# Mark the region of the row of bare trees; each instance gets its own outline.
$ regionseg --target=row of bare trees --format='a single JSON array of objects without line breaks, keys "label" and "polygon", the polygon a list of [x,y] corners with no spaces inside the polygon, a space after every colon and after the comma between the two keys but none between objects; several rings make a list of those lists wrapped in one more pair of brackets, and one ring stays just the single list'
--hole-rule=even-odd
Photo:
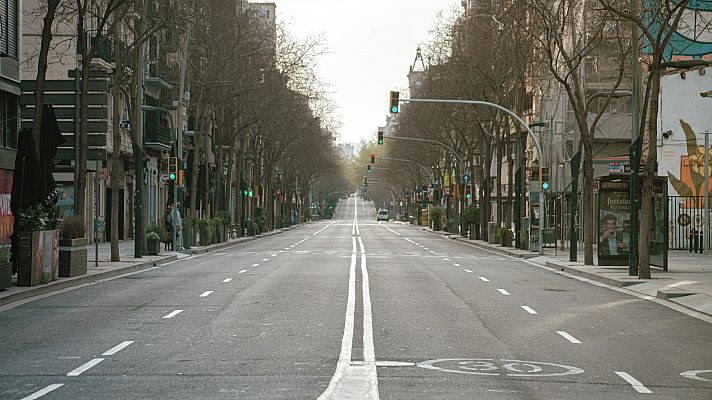
[{"label": "row of bare trees", "polygon": [[[134,156],[143,152],[144,81],[147,58],[155,52],[174,73],[161,76],[173,86],[172,93],[161,98],[161,107],[179,110],[181,122],[184,108],[195,123],[194,136],[186,141],[179,156],[188,160],[186,175],[186,210],[189,217],[196,217],[198,209],[207,210],[214,217],[218,212],[235,209],[237,221],[255,216],[241,214],[244,210],[252,214],[257,207],[265,208],[268,228],[279,226],[275,200],[284,204],[280,212],[291,214],[292,198],[297,198],[315,182],[324,180],[323,190],[335,190],[333,186],[344,187],[340,173],[341,160],[334,143],[335,122],[331,118],[331,106],[321,83],[313,71],[321,49],[320,40],[311,38],[299,43],[286,32],[250,14],[248,2],[221,0],[198,1],[192,0],[152,1],[146,0],[48,0],[29,13],[42,20],[42,40],[36,56],[38,65],[35,98],[35,120],[40,120],[44,96],[44,84],[50,50],[60,46],[51,35],[58,25],[76,24],[77,73],[80,98],[75,187],[75,210],[86,210],[88,135],[88,102],[90,75],[95,66],[92,62],[102,48],[111,47],[110,93],[112,100],[112,147],[108,149],[112,186],[124,186],[128,154],[122,154],[121,118],[128,114]],[[112,190],[111,223],[112,260],[118,260],[118,214],[119,190]],[[143,168],[136,168],[135,181],[136,196],[143,196]],[[254,191],[255,197],[240,196],[246,186]],[[135,220],[146,221],[145,206]],[[175,130],[180,136],[184,132],[180,122]],[[39,138],[39,127],[36,123],[33,134]],[[188,100],[185,94],[189,89],[193,96]],[[168,50],[156,52],[159,45]],[[84,219],[92,216],[79,212]]]},{"label": "row of bare trees", "polygon": [[[611,99],[633,86],[634,68],[639,70],[646,89],[642,91],[639,130],[632,136],[644,135],[645,170],[643,177],[640,229],[640,278],[650,278],[649,265],[653,178],[656,172],[657,111],[661,72],[671,34],[678,26],[682,12],[690,1],[674,1],[600,0],[592,2],[577,0],[510,0],[466,11],[447,19],[441,17],[432,40],[425,50],[426,68],[411,83],[411,98],[481,100],[496,103],[551,129],[554,118],[564,121],[566,133],[574,139],[567,143],[567,154],[582,152],[583,206],[580,210],[584,234],[584,263],[593,265],[593,245],[596,241],[593,184],[594,131]],[[502,203],[503,198],[512,199],[515,190],[520,190],[521,199],[526,197],[524,181],[526,168],[565,160],[553,160],[529,150],[523,128],[499,111],[480,107],[412,103],[402,107],[396,123],[391,129],[392,135],[434,140],[442,144],[388,140],[381,153],[390,158],[418,161],[400,165],[412,178],[404,180],[404,172],[387,165],[387,170],[376,170],[378,177],[406,190],[428,183],[419,177],[424,165],[435,176],[473,174],[479,194],[481,238],[487,238],[487,221],[508,227],[513,223],[518,227],[526,213],[523,201],[517,206]],[[497,199],[497,219],[493,222],[491,206],[492,186]],[[593,68],[594,63],[607,73],[604,80]],[[594,113],[589,107],[595,97],[598,103]],[[630,55],[642,52],[641,61]],[[502,193],[505,181],[507,196]],[[544,142],[545,149],[553,144]]]}]

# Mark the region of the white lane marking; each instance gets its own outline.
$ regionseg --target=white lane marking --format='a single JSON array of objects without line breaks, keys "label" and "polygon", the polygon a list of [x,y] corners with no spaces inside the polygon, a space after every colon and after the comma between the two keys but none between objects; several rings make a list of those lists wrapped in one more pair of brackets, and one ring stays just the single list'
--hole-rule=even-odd
[{"label": "white lane marking", "polygon": [[231,281],[233,279],[231,278],[227,278],[222,281],[223,283],[227,283]]},{"label": "white lane marking", "polygon": [[510,295],[510,293],[503,289],[496,289],[503,295]]},{"label": "white lane marking", "polygon": [[252,267],[256,267],[260,265],[259,263],[256,263],[251,265]]},{"label": "white lane marking", "polygon": [[161,318],[165,319],[169,319],[172,318],[177,315],[183,312],[185,310],[175,310]]},{"label": "white lane marking", "polygon": [[262,259],[261,261],[263,262],[268,261],[270,260],[268,259]]},{"label": "white lane marking", "polygon": [[530,314],[534,315],[538,313],[537,312],[528,306],[521,306],[521,308],[522,308]]},{"label": "white lane marking", "polygon": [[248,271],[244,269],[242,270],[241,270],[237,273],[240,274],[247,272]]},{"label": "white lane marking", "polygon": [[291,245],[290,248],[296,247],[295,246],[295,245]]},{"label": "white lane marking", "polygon": [[448,258],[442,258],[446,261],[450,261],[450,259]]},{"label": "white lane marking", "polygon": [[436,252],[432,250],[430,250],[430,254],[431,253],[435,254]]},{"label": "white lane marking", "polygon": [[290,248],[288,247],[283,250],[290,250]]},{"label": "white lane marking", "polygon": [[101,355],[104,356],[110,356],[115,354],[135,342],[133,341],[125,341],[110,349]]},{"label": "white lane marking", "polygon": [[687,371],[680,373],[680,375],[689,379],[697,380],[705,382],[712,382],[712,380],[700,377],[699,374],[707,373],[711,373],[712,371],[712,370],[693,370],[691,371]]},{"label": "white lane marking", "polygon": [[272,254],[271,257],[275,257],[279,254]]},{"label": "white lane marking", "polygon": [[21,399],[22,400],[34,400],[39,398],[63,386],[65,384],[52,384],[32,394]]},{"label": "white lane marking", "polygon": [[474,272],[468,269],[463,269],[467,272],[470,273]]},{"label": "white lane marking", "polygon": [[429,251],[429,249],[425,247],[424,248],[425,251]]},{"label": "white lane marking", "polygon": [[362,283],[363,311],[363,351],[364,361],[369,362],[375,362],[375,353],[373,336],[372,317],[372,313],[369,284],[369,278],[367,270],[367,261],[363,243],[361,237],[358,238],[361,250],[361,261]]},{"label": "white lane marking", "polygon": [[462,266],[461,265],[457,263],[453,263],[454,266],[458,267]]},{"label": "white lane marking", "polygon": [[480,277],[482,276],[478,277],[479,279],[485,282],[489,282],[490,280],[485,277]]},{"label": "white lane marking", "polygon": [[583,343],[568,333],[564,331],[557,331],[557,333],[569,341],[574,344],[580,344]]},{"label": "white lane marking", "polygon": [[416,243],[412,240],[408,238],[402,238],[405,240],[413,244],[414,244]]},{"label": "white lane marking", "polygon": [[638,393],[645,394],[650,394],[653,392],[646,387],[639,381],[626,372],[618,371],[614,371],[616,375],[617,375],[626,381],[631,384],[631,385]]},{"label": "white lane marking", "polygon": [[325,227],[318,231],[313,234],[312,236],[316,236],[318,234],[322,232],[330,226],[332,225],[326,225]]},{"label": "white lane marking", "polygon": [[352,253],[356,253],[357,250],[356,245],[356,238],[354,237],[352,237]]},{"label": "white lane marking", "polygon": [[201,297],[206,297],[213,293],[213,291],[206,291],[199,296]]},{"label": "white lane marking", "polygon": [[67,375],[68,376],[78,376],[84,372],[95,366],[104,360],[104,358],[95,358],[79,367],[74,370],[70,371]]}]

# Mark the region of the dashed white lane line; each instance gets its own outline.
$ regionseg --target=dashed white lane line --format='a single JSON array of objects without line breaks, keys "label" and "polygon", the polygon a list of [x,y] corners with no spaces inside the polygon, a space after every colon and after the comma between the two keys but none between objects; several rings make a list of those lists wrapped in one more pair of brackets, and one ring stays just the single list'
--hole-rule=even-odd
[{"label": "dashed white lane line", "polygon": [[503,289],[496,289],[503,295],[510,295],[510,293]]},{"label": "dashed white lane line", "polygon": [[279,254],[272,254],[271,257],[275,257]]},{"label": "dashed white lane line", "polygon": [[639,381],[626,372],[618,371],[614,371],[616,375],[617,375],[626,381],[631,384],[631,385],[638,393],[645,394],[650,394],[653,392],[646,387]]},{"label": "dashed white lane line", "polygon": [[430,253],[435,254],[436,252],[432,250],[430,250]]},{"label": "dashed white lane line", "polygon": [[521,306],[521,308],[522,308],[530,314],[535,315],[537,314],[537,312],[528,306]]},{"label": "dashed white lane line", "polygon": [[183,312],[185,310],[175,310],[163,317],[161,318],[165,319],[169,319],[172,318],[177,315]]},{"label": "dashed white lane line", "polygon": [[490,280],[485,277],[481,277],[481,276],[477,278],[485,282],[489,282]]},{"label": "dashed white lane line", "polygon": [[450,259],[448,258],[443,258],[444,261],[450,261]]},{"label": "dashed white lane line", "polygon": [[470,273],[474,272],[468,269],[463,269],[467,272]]},{"label": "dashed white lane line", "polygon": [[557,331],[557,333],[569,341],[574,344],[581,344],[581,341],[580,341],[568,333],[564,331]]},{"label": "dashed white lane line", "polygon": [[289,249],[291,248],[287,247],[283,250],[291,250]]},{"label": "dashed white lane line", "polygon": [[82,374],[84,372],[95,366],[104,360],[104,358],[95,358],[79,367],[74,370],[70,371],[67,375],[68,376],[78,376]]},{"label": "dashed white lane line", "polygon": [[222,281],[223,283],[227,283],[231,281],[233,279],[231,278],[227,278]]},{"label": "dashed white lane line", "polygon": [[244,270],[241,270],[237,273],[241,274],[247,272],[247,270],[243,269]]},{"label": "dashed white lane line", "polygon": [[103,352],[102,356],[110,356],[115,354],[132,344],[135,341],[124,341],[118,345],[108,350],[104,353]]},{"label": "dashed white lane line", "polygon": [[454,266],[458,267],[462,266],[461,265],[457,263],[453,263]]},{"label": "dashed white lane line", "polygon": [[422,248],[426,251],[428,251],[430,250],[426,247]]},{"label": "dashed white lane line", "polygon": [[65,384],[52,384],[32,394],[21,399],[22,400],[34,400],[39,398],[63,386]]},{"label": "dashed white lane line", "polygon": [[206,297],[213,293],[213,291],[206,291],[199,296],[201,297]]},{"label": "dashed white lane line", "polygon": [[256,263],[251,265],[252,267],[256,267],[260,265],[259,263]]},{"label": "dashed white lane line", "polygon": [[270,260],[266,258],[261,260],[263,262],[268,261]]},{"label": "dashed white lane line", "polygon": [[402,238],[405,240],[413,244],[414,244],[416,243],[412,240],[408,238]]}]

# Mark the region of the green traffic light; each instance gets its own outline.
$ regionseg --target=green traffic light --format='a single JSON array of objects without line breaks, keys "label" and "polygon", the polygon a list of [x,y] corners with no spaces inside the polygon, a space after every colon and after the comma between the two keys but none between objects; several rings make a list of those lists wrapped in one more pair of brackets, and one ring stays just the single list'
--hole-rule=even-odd
[{"label": "green traffic light", "polygon": [[543,182],[542,185],[542,189],[544,190],[548,190],[550,186],[549,183],[550,182]]},{"label": "green traffic light", "polygon": [[253,192],[251,189],[249,192],[249,197],[252,198],[253,196]]},{"label": "green traffic light", "polygon": [[469,192],[468,194],[467,192],[466,197],[468,200],[471,199],[472,196]]},{"label": "green traffic light", "polygon": [[399,109],[397,105],[396,107],[395,105],[391,107],[391,112],[394,113],[398,113]]},{"label": "green traffic light", "polygon": [[175,180],[176,178],[176,174],[174,173],[169,173],[169,180]]}]

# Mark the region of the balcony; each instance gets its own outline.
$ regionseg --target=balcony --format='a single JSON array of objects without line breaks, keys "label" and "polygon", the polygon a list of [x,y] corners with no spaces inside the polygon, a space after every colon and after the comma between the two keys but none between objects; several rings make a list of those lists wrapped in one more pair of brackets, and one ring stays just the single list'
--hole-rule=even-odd
[{"label": "balcony", "polygon": [[145,146],[158,151],[171,149],[172,141],[171,129],[152,122],[148,120],[144,125]]}]

